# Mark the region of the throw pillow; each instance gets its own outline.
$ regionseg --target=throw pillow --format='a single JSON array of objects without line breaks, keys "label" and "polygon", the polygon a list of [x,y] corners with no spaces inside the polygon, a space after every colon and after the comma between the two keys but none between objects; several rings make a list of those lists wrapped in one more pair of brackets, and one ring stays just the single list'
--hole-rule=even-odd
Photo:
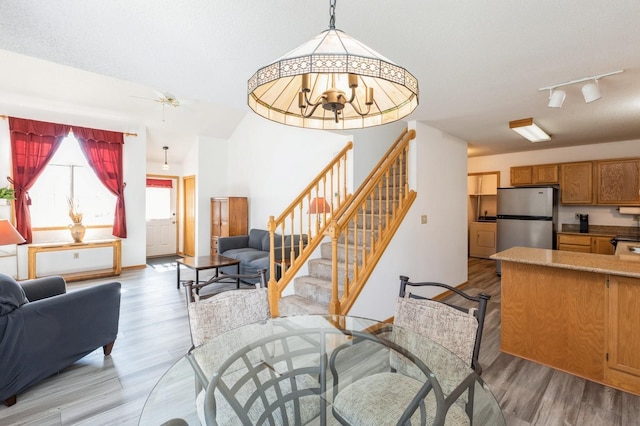
[{"label": "throw pillow", "polygon": [[26,295],[23,289],[12,277],[2,274],[0,274],[0,316],[6,315],[28,302]]}]

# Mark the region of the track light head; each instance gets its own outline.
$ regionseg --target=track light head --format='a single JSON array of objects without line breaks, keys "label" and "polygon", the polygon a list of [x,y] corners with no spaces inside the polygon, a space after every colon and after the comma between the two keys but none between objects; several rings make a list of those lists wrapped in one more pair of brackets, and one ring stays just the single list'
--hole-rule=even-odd
[{"label": "track light head", "polygon": [[598,84],[598,80],[594,80],[594,83],[589,83],[583,86],[581,90],[586,104],[597,100],[601,98],[601,94],[599,90]]},{"label": "track light head", "polygon": [[549,100],[548,107],[553,108],[561,108],[563,104],[566,97],[566,92],[563,90],[558,90],[550,89]]}]

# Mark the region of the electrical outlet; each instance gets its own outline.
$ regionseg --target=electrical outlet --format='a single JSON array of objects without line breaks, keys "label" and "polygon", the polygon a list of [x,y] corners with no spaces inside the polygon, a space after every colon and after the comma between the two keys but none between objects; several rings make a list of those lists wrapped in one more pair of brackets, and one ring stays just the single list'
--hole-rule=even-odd
[{"label": "electrical outlet", "polygon": [[79,253],[75,252],[74,254],[73,252],[73,259],[79,259]]},{"label": "electrical outlet", "polygon": [[421,218],[421,224],[427,224],[427,215],[422,215]]}]

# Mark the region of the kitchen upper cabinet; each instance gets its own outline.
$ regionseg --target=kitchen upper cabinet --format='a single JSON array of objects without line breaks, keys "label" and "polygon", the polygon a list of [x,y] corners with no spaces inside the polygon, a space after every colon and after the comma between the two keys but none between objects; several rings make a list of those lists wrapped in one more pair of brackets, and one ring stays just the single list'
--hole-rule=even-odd
[{"label": "kitchen upper cabinet", "polygon": [[542,165],[536,165],[532,166],[532,176],[533,184],[559,184],[559,164],[544,164]]},{"label": "kitchen upper cabinet", "polygon": [[561,204],[577,204],[582,205],[589,204],[593,204],[593,161],[584,162],[566,163],[560,164],[560,182]]},{"label": "kitchen upper cabinet", "polygon": [[533,166],[518,166],[510,168],[510,184],[513,186],[529,185],[533,184]]},{"label": "kitchen upper cabinet", "polygon": [[559,183],[559,164],[542,164],[540,165],[524,166],[510,167],[510,182],[512,186],[538,185],[557,184]]},{"label": "kitchen upper cabinet", "polygon": [[640,205],[640,159],[626,159],[622,160],[595,161],[596,172],[597,204],[616,205]]},{"label": "kitchen upper cabinet", "polygon": [[629,390],[635,393],[640,393],[640,351],[638,351],[638,343],[640,339],[640,310],[637,303],[640,299],[640,279],[620,276],[609,276],[608,291],[608,317],[607,350],[605,374],[605,382],[617,387]]}]

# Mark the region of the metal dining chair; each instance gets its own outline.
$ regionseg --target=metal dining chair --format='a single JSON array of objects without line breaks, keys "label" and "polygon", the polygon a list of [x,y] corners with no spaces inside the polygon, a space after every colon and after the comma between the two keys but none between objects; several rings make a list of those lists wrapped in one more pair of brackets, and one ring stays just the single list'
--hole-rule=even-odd
[{"label": "metal dining chair", "polygon": [[[342,424],[357,425],[397,425],[400,418],[409,418],[412,424],[433,424],[435,417],[444,418],[444,424],[471,424],[473,417],[473,381],[467,386],[458,369],[441,359],[429,359],[430,353],[419,354],[429,360],[428,367],[433,369],[442,388],[448,396],[443,401],[430,392],[412,412],[406,412],[425,381],[406,360],[391,354],[389,361],[390,371],[372,375],[348,385],[334,395],[333,408],[334,417]],[[402,329],[423,335],[454,353],[479,374],[481,370],[478,362],[478,357],[487,305],[490,296],[482,293],[474,297],[450,286],[433,282],[411,283],[407,276],[400,276],[400,296],[397,300],[393,331],[395,342],[405,347],[410,341],[403,341]],[[412,287],[442,287],[472,302],[476,306],[468,308],[429,299],[411,292]]]}]

